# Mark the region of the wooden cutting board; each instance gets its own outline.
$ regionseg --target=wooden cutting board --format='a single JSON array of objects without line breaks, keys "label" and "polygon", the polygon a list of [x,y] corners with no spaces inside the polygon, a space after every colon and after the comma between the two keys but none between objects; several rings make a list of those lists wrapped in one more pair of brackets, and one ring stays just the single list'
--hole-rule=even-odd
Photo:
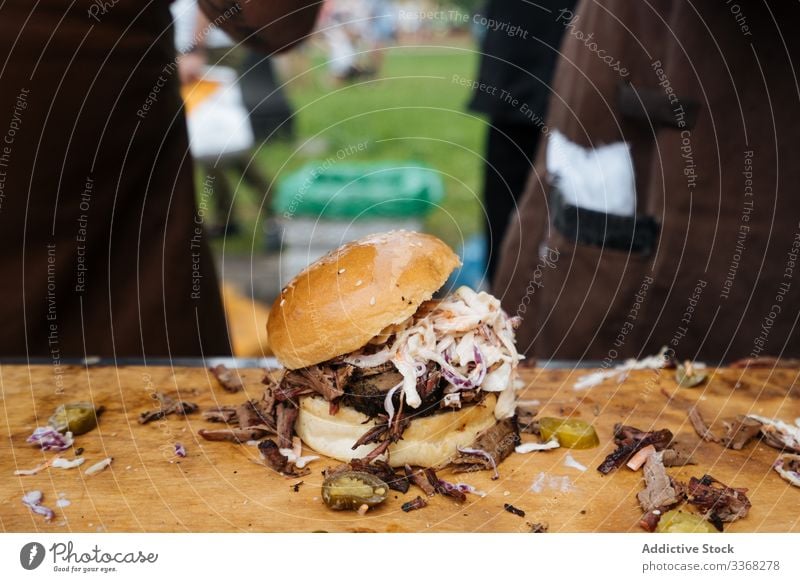
[{"label": "wooden cutting board", "polygon": [[[246,390],[230,395],[203,368],[64,367],[59,378],[51,367],[1,366],[0,371],[0,528],[5,531],[80,532],[309,532],[313,531],[446,532],[526,532],[532,523],[547,523],[551,532],[636,532],[641,514],[635,495],[642,487],[641,474],[624,468],[604,477],[595,468],[612,449],[612,426],[619,421],[642,429],[669,428],[680,439],[696,444],[696,466],[668,469],[671,475],[683,480],[708,473],[730,486],[747,488],[753,506],[748,517],[726,527],[729,532],[800,532],[800,488],[792,487],[770,468],[779,453],[758,441],[741,451],[727,450],[713,443],[699,441],[687,420],[685,406],[696,402],[707,420],[719,426],[723,419],[747,412],[778,417],[790,423],[800,415],[799,369],[717,370],[705,386],[694,389],[677,388],[671,371],[632,371],[622,383],[612,379],[588,390],[576,391],[572,384],[584,371],[528,369],[521,374],[526,384],[520,398],[540,401],[541,414],[551,416],[573,414],[594,424],[602,442],[599,448],[580,451],[556,450],[512,456],[500,465],[501,479],[492,482],[489,472],[461,475],[439,472],[443,479],[466,482],[487,493],[485,497],[470,495],[464,505],[436,495],[425,509],[403,514],[401,504],[421,493],[413,488],[405,495],[393,493],[384,505],[365,514],[328,511],[320,499],[321,471],[327,460],[312,462],[312,474],[302,479],[286,479],[257,464],[257,449],[253,446],[206,442],[197,436],[198,429],[212,426],[198,414],[139,425],[138,413],[158,406],[150,396],[156,390],[197,403],[202,409],[221,404],[236,404],[261,395],[263,370],[242,370]],[[24,442],[36,426],[43,425],[58,403],[88,400],[107,408],[97,429],[75,439],[87,460],[82,468],[67,470],[50,468],[34,476],[13,476],[14,470],[34,467],[52,456]],[[56,510],[56,518],[49,523],[21,504],[23,493],[36,489],[44,492],[44,504]],[[109,470],[85,477],[85,468],[107,456],[115,458]],[[184,443],[189,456],[181,459],[173,456],[174,442]],[[567,455],[589,468],[584,472],[564,465]],[[503,510],[506,503],[526,511],[523,518]],[[57,499],[69,500],[69,506],[57,507]],[[73,450],[63,454],[73,459]]]}]

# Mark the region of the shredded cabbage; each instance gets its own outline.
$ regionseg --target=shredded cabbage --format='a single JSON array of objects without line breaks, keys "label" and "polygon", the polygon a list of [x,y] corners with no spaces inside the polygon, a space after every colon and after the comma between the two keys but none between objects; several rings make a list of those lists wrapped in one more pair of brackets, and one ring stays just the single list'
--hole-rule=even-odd
[{"label": "shredded cabbage", "polygon": [[521,358],[514,345],[514,330],[519,318],[511,318],[503,310],[498,299],[485,292],[478,293],[466,287],[461,287],[443,300],[426,303],[414,316],[392,328],[392,334],[381,333],[387,343],[384,348],[373,354],[355,353],[346,358],[347,362],[358,367],[367,368],[391,361],[403,377],[402,388],[405,401],[413,408],[418,408],[422,401],[417,389],[417,380],[424,372],[429,361],[440,365],[443,377],[449,383],[444,393],[451,394],[464,390],[480,389],[489,392],[501,392],[494,414],[498,419],[510,417],[514,412],[516,367]]}]

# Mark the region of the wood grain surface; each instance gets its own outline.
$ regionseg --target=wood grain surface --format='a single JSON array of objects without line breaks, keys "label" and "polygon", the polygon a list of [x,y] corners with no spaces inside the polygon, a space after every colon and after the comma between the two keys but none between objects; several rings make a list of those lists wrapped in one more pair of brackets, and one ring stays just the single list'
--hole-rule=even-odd
[{"label": "wood grain surface", "polygon": [[[0,366],[0,528],[7,532],[309,532],[313,531],[444,532],[526,532],[532,523],[547,523],[551,532],[637,532],[641,512],[635,496],[642,487],[641,473],[624,468],[604,477],[595,468],[613,448],[612,429],[618,421],[643,429],[668,428],[681,440],[694,444],[697,465],[667,469],[671,475],[683,480],[708,473],[730,486],[745,487],[753,504],[749,516],[725,528],[732,532],[800,532],[800,488],[789,486],[771,467],[779,452],[757,441],[740,451],[727,450],[714,443],[700,441],[687,421],[686,407],[696,403],[706,419],[720,429],[722,420],[748,411],[793,422],[800,414],[800,394],[797,369],[716,370],[706,385],[695,389],[678,388],[670,370],[631,372],[622,382],[612,379],[588,390],[576,391],[572,385],[586,370],[527,369],[522,372],[526,386],[519,397],[540,402],[541,414],[551,416],[573,415],[592,422],[600,435],[601,447],[580,451],[556,450],[511,456],[500,467],[501,479],[492,481],[488,472],[459,475],[441,471],[442,479],[466,482],[487,493],[485,497],[470,495],[464,505],[440,496],[430,498],[427,508],[404,514],[400,505],[421,493],[413,487],[406,495],[393,492],[386,503],[365,515],[327,510],[320,498],[321,471],[328,463],[325,459],[312,463],[312,474],[300,479],[287,479],[258,464],[257,447],[204,441],[196,435],[199,428],[217,426],[204,421],[200,413],[139,425],[139,412],[159,407],[150,394],[159,391],[197,403],[201,410],[217,404],[235,404],[261,396],[263,369],[242,370],[247,390],[234,395],[225,392],[203,368],[88,367]],[[31,468],[54,456],[25,443],[35,426],[44,425],[58,403],[89,400],[106,408],[97,429],[75,439],[87,460],[80,469],[47,469],[35,476],[14,476],[14,470]],[[44,492],[44,504],[54,509],[56,517],[49,523],[20,503],[24,493],[36,489]],[[115,460],[108,470],[86,477],[85,468],[109,455]],[[564,465],[567,455],[589,468],[585,472]],[[179,459],[172,454],[176,441],[185,445],[188,455]],[[503,510],[506,503],[526,511],[523,518]],[[71,503],[65,507],[57,507],[59,497]],[[72,450],[63,453],[65,458],[75,458]]]}]

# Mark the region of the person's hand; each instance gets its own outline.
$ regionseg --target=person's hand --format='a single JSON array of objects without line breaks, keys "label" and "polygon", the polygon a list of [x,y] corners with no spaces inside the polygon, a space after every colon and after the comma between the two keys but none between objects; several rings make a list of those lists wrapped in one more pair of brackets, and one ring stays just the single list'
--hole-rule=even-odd
[{"label": "person's hand", "polygon": [[178,59],[178,71],[180,80],[183,85],[187,85],[198,80],[203,76],[205,71],[206,57],[202,52],[197,51],[183,54]]}]

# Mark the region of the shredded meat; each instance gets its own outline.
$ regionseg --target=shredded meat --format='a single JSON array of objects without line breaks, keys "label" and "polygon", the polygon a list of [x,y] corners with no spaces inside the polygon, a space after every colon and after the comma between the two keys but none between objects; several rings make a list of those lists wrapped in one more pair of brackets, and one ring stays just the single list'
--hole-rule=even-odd
[{"label": "shredded meat", "polygon": [[614,440],[618,447],[614,452],[610,453],[597,470],[603,474],[607,474],[625,464],[639,450],[649,445],[653,445],[657,452],[669,447],[673,437],[672,433],[667,429],[645,432],[634,427],[618,424],[615,425]]},{"label": "shredded meat", "polygon": [[353,444],[352,451],[365,444],[377,443],[377,446],[363,459],[367,464],[384,454],[388,454],[388,447],[402,439],[402,434],[410,423],[400,399],[395,405],[396,411],[391,420],[391,425],[387,414],[378,415],[379,421],[376,425],[372,427]]},{"label": "shredded meat", "polygon": [[220,406],[204,411],[203,415],[204,420],[211,422],[226,423],[236,423],[236,407],[232,406]]},{"label": "shredded meat", "polygon": [[749,442],[758,436],[762,428],[762,423],[754,419],[740,415],[732,422],[725,422],[726,430],[726,434],[722,437],[721,442],[726,448],[730,448],[736,450],[740,450],[746,446]]},{"label": "shredded meat", "polygon": [[382,365],[375,368],[371,368],[356,370],[348,387],[344,402],[359,411],[371,417],[384,413],[384,400],[386,393],[403,380],[402,376],[391,363],[387,365]]},{"label": "shredded meat", "polygon": [[257,406],[263,415],[271,415],[276,403],[276,396],[279,383],[274,380],[268,370],[262,381],[265,386],[261,399]]},{"label": "shredded meat", "polygon": [[417,383],[417,390],[423,401],[422,409],[426,409],[426,404],[433,404],[437,403],[441,400],[440,387],[442,374],[438,365],[434,362],[428,362],[427,367],[427,371],[418,378]]},{"label": "shredded meat", "polygon": [[412,469],[409,465],[405,465],[404,468],[405,474],[408,481],[419,488],[429,497],[435,495],[436,491],[435,487],[430,482],[426,474],[423,469],[412,470]]},{"label": "shredded meat", "polygon": [[525,511],[518,508],[509,503],[505,503],[504,506],[505,511],[511,513],[520,517],[525,517]]},{"label": "shredded meat", "polygon": [[427,501],[418,495],[414,500],[404,503],[401,507],[402,511],[407,512],[423,508],[427,505]]},{"label": "shredded meat", "polygon": [[[204,412],[204,419],[213,422],[222,422],[230,425],[224,429],[202,429],[197,433],[207,440],[216,441],[226,441],[236,443],[245,443],[249,441],[258,440],[272,434],[277,434],[277,427],[275,415],[271,413],[267,414],[263,408],[263,401],[251,400],[236,406],[223,406]],[[287,446],[291,447],[291,434]]]},{"label": "shredded meat", "polygon": [[705,421],[699,411],[696,407],[693,407],[689,410],[688,417],[696,433],[704,440],[710,442],[720,442],[720,438],[712,432],[709,426]]},{"label": "shredded meat", "polygon": [[644,512],[650,512],[657,509],[662,511],[675,505],[682,500],[679,489],[675,487],[673,481],[666,472],[661,452],[657,452],[650,455],[645,463],[643,471],[646,488],[637,494],[637,498]]},{"label": "shredded meat", "polygon": [[[800,454],[800,447],[796,445],[797,441],[793,434],[786,432],[786,430],[772,423],[762,423],[760,431],[763,438],[763,442],[769,446],[779,450],[785,450],[796,454]],[[788,431],[794,431],[791,427]]]},{"label": "shredded meat", "polygon": [[280,393],[279,400],[292,400],[302,395],[314,393],[318,394],[328,401],[334,401],[344,395],[344,386],[348,377],[353,373],[353,366],[345,365],[339,369],[326,366],[318,365],[296,370],[287,371],[282,380],[279,387]]},{"label": "shredded meat", "polygon": [[286,456],[281,453],[277,444],[269,438],[259,443],[258,448],[267,466],[279,473],[285,476],[294,478],[306,476],[311,472],[309,468],[299,469],[295,466],[294,462],[290,462]]},{"label": "shredded meat", "polygon": [[484,470],[495,470],[500,463],[513,452],[514,448],[520,443],[520,439],[516,417],[512,417],[503,420],[478,434],[473,444],[466,449],[462,449],[452,461],[454,472],[470,472]]},{"label": "shredded meat", "polygon": [[278,439],[278,444],[280,448],[291,448],[295,422],[299,413],[299,409],[288,403],[279,403],[276,407],[276,431]]},{"label": "shredded meat", "polygon": [[425,475],[429,482],[433,487],[435,492],[444,496],[448,496],[453,498],[460,502],[466,502],[466,495],[464,492],[444,481],[439,479],[433,468],[426,468],[424,471]]},{"label": "shredded meat", "polygon": [[661,452],[663,464],[667,467],[691,465],[697,464],[691,456],[694,448],[692,445],[679,441],[673,440],[668,447]]},{"label": "shredded meat", "polygon": [[657,526],[660,521],[662,514],[661,510],[655,509],[645,513],[640,520],[639,525],[643,529],[648,532],[654,532]]},{"label": "shredded meat", "polygon": [[214,429],[199,429],[198,434],[205,439],[211,441],[226,441],[241,444],[262,439],[273,432],[264,427],[252,427],[242,428],[234,427],[236,428]]},{"label": "shredded meat", "polygon": [[538,413],[538,409],[532,406],[524,406],[518,405],[516,409],[516,413],[518,421],[519,431],[522,433],[538,434],[539,430],[538,421],[534,420]]},{"label": "shredded meat", "polygon": [[212,373],[224,390],[231,393],[235,393],[244,389],[243,383],[236,369],[228,369],[225,365],[220,364],[208,370]]},{"label": "shredded meat", "polygon": [[350,449],[354,450],[361,446],[368,444],[381,442],[389,432],[388,419],[388,415],[379,415],[379,422],[365,432],[354,444]]},{"label": "shredded meat", "polygon": [[688,485],[689,503],[704,511],[707,519],[721,531],[721,522],[732,522],[746,516],[751,506],[751,502],[746,495],[747,489],[728,487],[709,475],[705,475],[699,479],[692,477]]},{"label": "shredded meat", "polygon": [[243,403],[235,408],[235,414],[236,422],[240,427],[245,428],[269,424],[262,417],[252,401],[248,401]]},{"label": "shredded meat", "polygon": [[197,404],[190,402],[174,399],[167,395],[162,393],[155,393],[154,396],[159,400],[159,409],[146,411],[141,413],[139,417],[139,423],[144,424],[164,418],[168,415],[173,414],[184,416],[196,412],[199,408]]}]

